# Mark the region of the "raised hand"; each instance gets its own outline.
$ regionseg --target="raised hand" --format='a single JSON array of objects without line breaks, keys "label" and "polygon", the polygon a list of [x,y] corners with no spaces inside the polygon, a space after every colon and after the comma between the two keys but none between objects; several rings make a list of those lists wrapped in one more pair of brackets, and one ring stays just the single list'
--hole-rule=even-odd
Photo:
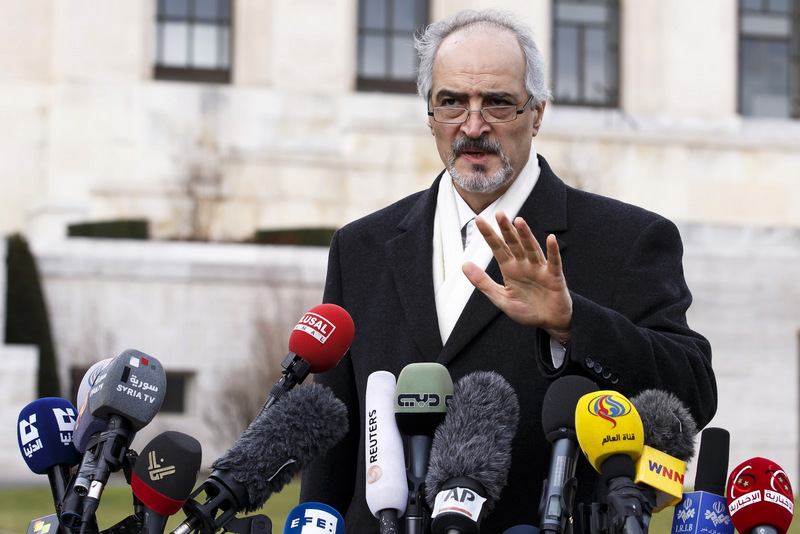
[{"label": "raised hand", "polygon": [[471,283],[482,292],[503,312],[518,323],[544,329],[554,338],[563,343],[569,341],[571,334],[572,300],[563,274],[560,253],[555,235],[549,235],[546,242],[547,254],[546,257],[527,224],[522,218],[518,217],[512,223],[503,212],[497,212],[496,217],[502,236],[498,235],[485,220],[479,217],[475,221],[477,227],[490,247],[503,275],[504,285],[497,284],[485,272],[472,262],[466,262],[461,269]]}]

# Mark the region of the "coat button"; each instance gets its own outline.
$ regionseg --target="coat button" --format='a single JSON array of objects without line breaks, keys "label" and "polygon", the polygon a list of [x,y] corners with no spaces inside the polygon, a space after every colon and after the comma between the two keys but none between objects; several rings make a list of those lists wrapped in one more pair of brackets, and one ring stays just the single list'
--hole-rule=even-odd
[{"label": "coat button", "polygon": [[585,360],[586,366],[591,369],[592,368],[594,367],[594,361],[592,357],[591,356],[587,356]]},{"label": "coat button", "polygon": [[598,374],[602,373],[603,369],[603,367],[600,362],[595,362],[594,369],[594,371]]},{"label": "coat button", "polygon": [[607,380],[611,377],[612,373],[610,369],[609,368],[605,368],[602,374],[603,378]]},{"label": "coat button", "polygon": [[619,380],[619,375],[618,377],[617,373],[612,373],[610,380],[612,384],[617,384]]}]

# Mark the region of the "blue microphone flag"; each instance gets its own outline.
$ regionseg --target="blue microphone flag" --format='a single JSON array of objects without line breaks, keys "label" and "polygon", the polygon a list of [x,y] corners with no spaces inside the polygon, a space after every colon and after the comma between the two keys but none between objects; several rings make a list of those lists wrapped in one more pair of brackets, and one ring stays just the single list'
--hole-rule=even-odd
[{"label": "blue microphone flag", "polygon": [[46,397],[29,403],[20,413],[17,428],[18,442],[21,453],[29,468],[36,474],[45,474],[49,468],[59,465],[75,466],[80,460],[80,456],[73,444],[73,433],[75,425],[76,411],[73,405],[65,399],[54,397]]},{"label": "blue microphone flag", "polygon": [[671,534],[733,534],[735,530],[730,515],[725,497],[704,491],[684,493],[682,501],[675,506]]},{"label": "blue microphone flag", "polygon": [[284,527],[283,534],[345,534],[344,521],[341,515],[335,509],[328,505],[316,502],[307,502],[297,506],[289,513]]}]

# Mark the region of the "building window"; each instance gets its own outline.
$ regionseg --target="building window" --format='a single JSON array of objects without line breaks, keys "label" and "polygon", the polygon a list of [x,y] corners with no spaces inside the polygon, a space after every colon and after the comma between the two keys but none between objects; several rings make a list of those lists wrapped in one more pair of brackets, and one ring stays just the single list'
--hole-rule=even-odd
[{"label": "building window", "polygon": [[230,83],[231,47],[231,20],[232,0],[157,0],[157,13],[155,75],[156,79],[226,83]]},{"label": "building window", "polygon": [[553,89],[554,101],[559,104],[590,106],[617,107],[619,103],[619,5],[617,0],[555,0],[553,6]]},{"label": "building window", "polygon": [[742,115],[781,118],[800,117],[798,78],[800,71],[798,67],[798,54],[800,50],[800,30],[797,26],[800,13],[800,3],[793,0],[739,0],[739,111]]},{"label": "building window", "polygon": [[423,29],[428,23],[428,0],[359,0],[358,30],[357,89],[365,91],[415,92],[416,76],[418,61],[413,42],[415,32]]},{"label": "building window", "polygon": [[187,399],[189,384],[194,374],[189,373],[167,372],[166,377],[167,381],[166,386],[166,393],[161,407],[159,413],[185,414],[187,411]]}]

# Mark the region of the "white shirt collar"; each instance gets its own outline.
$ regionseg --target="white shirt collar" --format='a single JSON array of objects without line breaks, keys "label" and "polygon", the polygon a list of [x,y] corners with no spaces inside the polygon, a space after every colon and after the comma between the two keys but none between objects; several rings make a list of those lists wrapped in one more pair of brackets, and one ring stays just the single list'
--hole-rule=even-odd
[{"label": "white shirt collar", "polygon": [[462,228],[471,220],[479,215],[484,218],[493,213],[502,195],[486,208],[480,214],[476,214],[458,192],[458,190],[454,188],[456,205],[459,219],[459,227]]}]

